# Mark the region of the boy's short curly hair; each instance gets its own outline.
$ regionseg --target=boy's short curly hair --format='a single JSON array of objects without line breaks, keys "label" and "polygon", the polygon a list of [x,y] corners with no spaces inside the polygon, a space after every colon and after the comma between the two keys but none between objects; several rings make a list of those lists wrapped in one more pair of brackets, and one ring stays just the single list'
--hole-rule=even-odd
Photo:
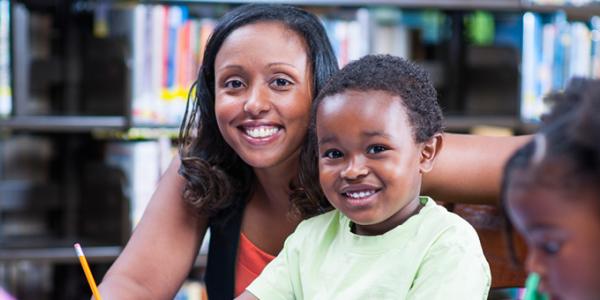
[{"label": "boy's short curly hair", "polygon": [[[316,99],[314,108],[315,112],[321,100],[327,97],[342,93],[348,90],[365,91],[384,91],[401,98],[412,126],[416,142],[423,142],[429,139],[435,134],[443,131],[443,121],[442,112],[437,100],[437,94],[429,75],[423,68],[402,58],[389,55],[368,55],[358,60],[351,62],[331,78],[323,88]],[[365,103],[365,105],[375,105],[372,103]]]}]

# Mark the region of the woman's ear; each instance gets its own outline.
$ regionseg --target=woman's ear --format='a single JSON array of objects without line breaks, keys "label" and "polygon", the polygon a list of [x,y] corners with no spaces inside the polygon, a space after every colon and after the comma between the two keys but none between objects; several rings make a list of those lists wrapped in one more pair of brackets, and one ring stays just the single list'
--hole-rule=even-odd
[{"label": "woman's ear", "polygon": [[435,160],[442,148],[443,144],[443,134],[437,133],[432,137],[428,140],[422,143],[421,155],[420,162],[420,174],[428,173],[433,168]]}]

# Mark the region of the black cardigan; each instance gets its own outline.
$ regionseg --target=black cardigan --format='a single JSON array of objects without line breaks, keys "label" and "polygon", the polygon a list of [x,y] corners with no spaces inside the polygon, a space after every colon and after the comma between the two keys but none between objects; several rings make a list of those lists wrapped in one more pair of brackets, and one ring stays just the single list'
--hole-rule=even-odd
[{"label": "black cardigan", "polygon": [[238,253],[238,249],[242,220],[245,206],[243,201],[236,201],[237,205],[216,216],[209,221],[210,235],[209,251],[205,276],[205,280],[208,297],[211,300],[230,300],[234,298],[235,284],[235,272]]}]

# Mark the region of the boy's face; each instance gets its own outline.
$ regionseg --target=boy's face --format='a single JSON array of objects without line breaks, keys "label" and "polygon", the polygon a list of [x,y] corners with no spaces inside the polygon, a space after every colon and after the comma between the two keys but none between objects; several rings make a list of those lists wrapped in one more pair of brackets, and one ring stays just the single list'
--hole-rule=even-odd
[{"label": "boy's face", "polygon": [[317,128],[320,183],[325,194],[331,204],[351,219],[356,225],[356,234],[375,235],[384,233],[400,224],[417,211],[419,204],[418,198],[421,181],[421,174],[431,168],[436,151],[431,154],[427,143],[416,144],[411,126],[400,98],[382,91],[348,91],[325,98],[321,103],[317,113]]},{"label": "boy's face", "polygon": [[561,187],[554,188],[543,186],[522,185],[520,180],[527,174],[514,171],[507,194],[508,208],[511,219],[519,231],[525,236],[528,246],[528,256],[526,262],[527,270],[540,274],[541,280],[540,289],[549,294],[551,299],[598,299],[600,292],[600,228],[600,219],[598,207],[594,201],[597,201],[597,191],[579,191],[569,193]]}]

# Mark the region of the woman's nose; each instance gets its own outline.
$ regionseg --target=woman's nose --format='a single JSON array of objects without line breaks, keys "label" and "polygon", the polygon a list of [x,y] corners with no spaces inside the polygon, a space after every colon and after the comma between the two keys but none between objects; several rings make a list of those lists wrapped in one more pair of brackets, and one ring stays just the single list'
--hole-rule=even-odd
[{"label": "woman's nose", "polygon": [[245,112],[253,116],[258,116],[267,112],[271,109],[271,104],[265,87],[257,86],[252,88],[244,104],[243,108]]},{"label": "woman's nose", "polygon": [[348,163],[342,171],[341,170],[340,176],[344,179],[351,180],[355,180],[368,175],[369,171],[367,167],[363,158],[359,157],[354,157],[350,159],[349,158]]}]

